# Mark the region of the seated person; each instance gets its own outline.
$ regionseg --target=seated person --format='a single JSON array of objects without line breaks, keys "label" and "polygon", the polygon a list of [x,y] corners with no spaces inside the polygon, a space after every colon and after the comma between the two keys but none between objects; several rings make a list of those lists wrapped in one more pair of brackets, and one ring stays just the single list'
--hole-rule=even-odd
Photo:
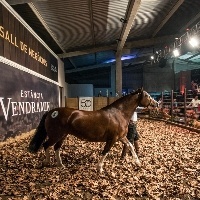
[{"label": "seated person", "polygon": [[196,113],[198,111],[198,107],[200,103],[200,100],[198,99],[198,95],[194,95],[196,96],[193,98],[188,106],[189,108],[191,106],[195,111]]}]

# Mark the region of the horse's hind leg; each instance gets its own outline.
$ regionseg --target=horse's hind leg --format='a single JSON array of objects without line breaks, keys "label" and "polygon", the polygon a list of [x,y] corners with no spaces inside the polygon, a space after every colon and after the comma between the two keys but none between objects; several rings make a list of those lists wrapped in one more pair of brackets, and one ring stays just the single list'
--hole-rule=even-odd
[{"label": "horse's hind leg", "polygon": [[46,157],[42,164],[44,166],[49,166],[50,164],[50,155],[49,150],[51,145],[50,144],[48,139],[43,145],[45,152]]},{"label": "horse's hind leg", "polygon": [[56,157],[57,165],[59,167],[64,167],[63,163],[62,165],[62,160],[60,154],[60,149],[62,145],[65,138],[63,138],[63,139],[57,142],[54,146],[55,153]]},{"label": "horse's hind leg", "polygon": [[135,161],[136,165],[141,166],[141,164],[136,153],[135,152],[133,145],[128,141],[127,137],[125,137],[121,139],[121,141],[125,146],[129,147],[130,150],[132,154],[133,158]]}]

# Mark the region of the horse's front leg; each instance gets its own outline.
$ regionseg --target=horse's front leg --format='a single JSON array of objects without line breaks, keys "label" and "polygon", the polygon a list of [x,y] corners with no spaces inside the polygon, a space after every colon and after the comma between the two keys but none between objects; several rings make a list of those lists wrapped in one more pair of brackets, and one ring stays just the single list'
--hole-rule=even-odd
[{"label": "horse's front leg", "polygon": [[103,155],[98,163],[97,167],[97,171],[100,173],[104,172],[103,171],[103,163],[108,153],[107,153],[103,154]]},{"label": "horse's front leg", "polygon": [[120,140],[123,144],[129,148],[132,154],[133,158],[134,159],[137,166],[141,166],[141,164],[136,153],[135,152],[133,145],[128,141],[127,137],[125,137]]},{"label": "horse's front leg", "polygon": [[106,143],[106,144],[103,151],[102,152],[102,156],[99,162],[98,161],[97,170],[100,174],[101,173],[103,172],[103,163],[109,151],[113,145],[116,141],[114,140],[108,140]]}]

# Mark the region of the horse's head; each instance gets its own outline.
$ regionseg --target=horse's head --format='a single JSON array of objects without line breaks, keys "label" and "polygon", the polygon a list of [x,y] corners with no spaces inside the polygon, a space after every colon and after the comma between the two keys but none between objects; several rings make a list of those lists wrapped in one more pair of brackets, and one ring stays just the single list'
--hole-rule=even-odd
[{"label": "horse's head", "polygon": [[146,107],[150,106],[154,107],[158,107],[158,102],[151,97],[147,92],[142,89],[141,90],[140,95],[139,93],[140,99],[139,106]]}]

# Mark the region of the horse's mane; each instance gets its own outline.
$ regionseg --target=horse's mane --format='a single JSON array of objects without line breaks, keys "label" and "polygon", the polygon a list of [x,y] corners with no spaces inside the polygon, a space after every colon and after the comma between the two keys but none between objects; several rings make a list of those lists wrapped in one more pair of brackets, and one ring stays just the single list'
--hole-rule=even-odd
[{"label": "horse's mane", "polygon": [[136,90],[137,91],[132,92],[129,94],[118,99],[109,105],[105,106],[106,107],[101,108],[101,110],[104,109],[106,109],[110,107],[118,107],[116,106],[123,102],[127,102],[125,101],[127,100],[133,96],[142,92],[142,89],[140,88]]}]

